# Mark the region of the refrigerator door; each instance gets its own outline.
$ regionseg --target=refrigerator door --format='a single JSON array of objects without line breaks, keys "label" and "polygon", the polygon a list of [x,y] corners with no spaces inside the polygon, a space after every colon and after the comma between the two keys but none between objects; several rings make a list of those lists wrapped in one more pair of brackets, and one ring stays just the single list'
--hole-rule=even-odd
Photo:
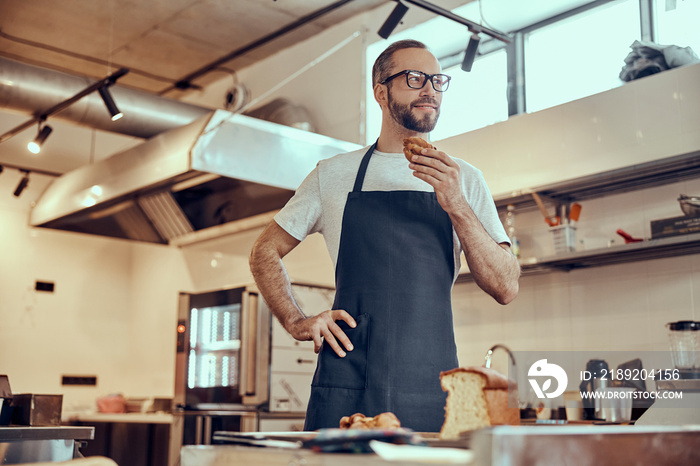
[{"label": "refrigerator door", "polygon": [[246,290],[243,295],[242,322],[242,340],[241,365],[239,390],[244,405],[261,405],[269,400],[270,337],[271,331],[270,312],[261,296],[255,291]]},{"label": "refrigerator door", "polygon": [[181,293],[176,364],[175,404],[185,408],[201,410],[210,409],[236,409],[243,404],[259,404],[267,401],[268,388],[266,383],[269,363],[269,334],[270,330],[269,311],[261,305],[257,293],[243,288],[238,288],[195,294]]}]

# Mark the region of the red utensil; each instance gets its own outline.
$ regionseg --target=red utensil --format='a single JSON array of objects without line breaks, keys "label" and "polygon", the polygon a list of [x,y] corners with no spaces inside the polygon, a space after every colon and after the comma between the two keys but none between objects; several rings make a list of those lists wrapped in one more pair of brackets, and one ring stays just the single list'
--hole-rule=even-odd
[{"label": "red utensil", "polygon": [[561,219],[557,216],[550,216],[541,198],[536,192],[531,193],[531,194],[535,202],[539,208],[546,222],[550,227],[559,225]]},{"label": "red utensil", "polygon": [[573,225],[577,224],[576,223],[579,219],[582,206],[578,203],[573,203],[570,210],[569,217],[569,223]]},{"label": "red utensil", "polygon": [[619,235],[624,238],[625,242],[625,244],[639,242],[643,241],[643,239],[639,238],[635,238],[623,230],[619,229],[615,232]]}]

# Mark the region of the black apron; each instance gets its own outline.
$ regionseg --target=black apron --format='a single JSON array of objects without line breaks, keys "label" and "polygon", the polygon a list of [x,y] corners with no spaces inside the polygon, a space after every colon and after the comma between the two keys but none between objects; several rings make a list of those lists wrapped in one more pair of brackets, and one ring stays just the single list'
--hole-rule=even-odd
[{"label": "black apron", "polygon": [[361,191],[365,173],[376,143],[364,154],[353,189],[348,195],[344,211],[335,278],[336,291],[333,309],[344,309],[357,321],[356,329],[341,321],[336,321],[353,343],[354,349],[341,359],[324,340],[319,354],[306,416],[305,431],[338,426],[341,417],[360,412],[369,417],[389,411],[397,415],[403,426],[419,432],[438,432],[443,424],[446,393],[441,390],[439,372],[458,367],[452,320],[451,295],[454,274],[453,229],[449,217],[439,204],[434,192],[406,191]]}]

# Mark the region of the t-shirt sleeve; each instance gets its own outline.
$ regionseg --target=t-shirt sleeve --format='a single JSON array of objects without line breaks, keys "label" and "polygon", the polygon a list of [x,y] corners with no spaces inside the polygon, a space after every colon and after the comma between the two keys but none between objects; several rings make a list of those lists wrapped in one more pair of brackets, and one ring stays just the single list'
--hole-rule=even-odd
[{"label": "t-shirt sleeve", "polygon": [[321,217],[322,209],[318,171],[318,165],[304,180],[297,190],[294,195],[280,211],[275,215],[274,219],[278,225],[297,240],[302,241],[310,234],[321,231]]}]

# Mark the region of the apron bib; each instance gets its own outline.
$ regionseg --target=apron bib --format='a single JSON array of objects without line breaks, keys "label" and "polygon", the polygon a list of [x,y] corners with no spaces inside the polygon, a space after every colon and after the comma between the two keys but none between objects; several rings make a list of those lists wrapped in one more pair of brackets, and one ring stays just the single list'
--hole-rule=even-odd
[{"label": "apron bib", "polygon": [[350,328],[344,321],[336,321],[353,343],[354,349],[341,359],[324,341],[319,354],[306,416],[305,430],[338,427],[341,417],[360,412],[370,417],[389,410],[397,415],[403,426],[419,432],[438,432],[443,424],[446,393],[441,390],[439,372],[458,367],[452,320],[451,293],[454,272],[453,231],[449,217],[439,204],[434,192],[408,191],[361,191],[365,173],[376,143],[363,156],[353,190],[348,195],[344,211],[335,278],[336,291],[333,309],[344,309],[357,321],[357,328]]}]

